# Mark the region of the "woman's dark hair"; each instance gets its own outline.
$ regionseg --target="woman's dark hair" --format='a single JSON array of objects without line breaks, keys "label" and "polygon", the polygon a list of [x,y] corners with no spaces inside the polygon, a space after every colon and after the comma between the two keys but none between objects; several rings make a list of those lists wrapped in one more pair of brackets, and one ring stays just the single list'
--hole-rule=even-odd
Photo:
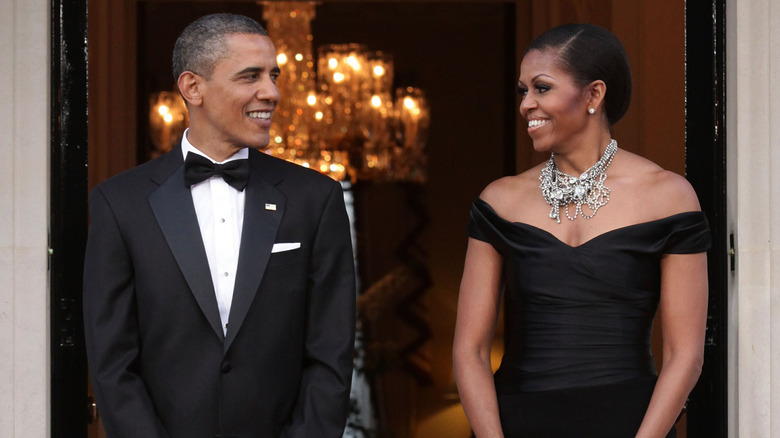
[{"label": "woman's dark hair", "polygon": [[584,23],[580,24],[567,24],[550,29],[533,40],[527,48],[525,54],[533,50],[557,52],[558,67],[572,75],[579,84],[584,86],[596,80],[602,80],[606,85],[605,105],[607,119],[610,126],[615,124],[625,115],[630,103],[632,92],[632,84],[630,66],[624,46],[613,33],[599,26]]}]

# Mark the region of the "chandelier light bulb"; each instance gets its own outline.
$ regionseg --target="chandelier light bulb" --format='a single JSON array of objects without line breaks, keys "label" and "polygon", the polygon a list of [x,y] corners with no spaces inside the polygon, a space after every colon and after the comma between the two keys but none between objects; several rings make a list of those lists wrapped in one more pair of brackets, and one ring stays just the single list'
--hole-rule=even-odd
[{"label": "chandelier light bulb", "polygon": [[[378,51],[369,51],[365,45],[357,43],[330,44],[319,47],[313,57],[312,50],[313,37],[310,23],[315,14],[315,4],[311,2],[262,1],[264,19],[273,25],[275,46],[281,49],[277,54],[277,65],[284,70],[293,69],[279,84],[280,92],[286,98],[278,105],[271,135],[271,155],[317,170],[339,180],[347,178],[354,182],[361,179],[425,181],[424,153],[425,139],[428,128],[428,105],[420,90],[409,88],[393,88],[393,63],[391,55]],[[154,105],[154,122],[167,128],[174,125],[164,125],[161,115],[155,114],[159,107]],[[186,110],[170,107],[173,119]],[[403,152],[397,150],[399,138],[403,138]]]},{"label": "chandelier light bulb", "polygon": [[350,55],[347,59],[347,63],[356,71],[360,70],[360,64],[356,57],[354,55]]},{"label": "chandelier light bulb", "polygon": [[158,108],[158,112],[161,116],[165,117],[164,116],[169,113],[170,110],[169,109],[166,105],[160,105]]}]

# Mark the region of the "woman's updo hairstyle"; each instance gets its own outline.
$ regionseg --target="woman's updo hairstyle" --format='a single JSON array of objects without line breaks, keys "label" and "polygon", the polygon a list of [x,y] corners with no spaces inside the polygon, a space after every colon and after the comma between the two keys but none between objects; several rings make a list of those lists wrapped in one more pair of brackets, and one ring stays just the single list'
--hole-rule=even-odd
[{"label": "woman's updo hairstyle", "polygon": [[625,115],[630,103],[632,91],[632,84],[630,66],[624,46],[613,33],[599,26],[584,23],[562,25],[549,30],[534,39],[526,49],[525,54],[533,50],[548,52],[552,51],[557,54],[557,67],[573,76],[580,85],[584,86],[596,80],[602,80],[606,85],[605,106],[607,119],[610,126],[614,125]]}]

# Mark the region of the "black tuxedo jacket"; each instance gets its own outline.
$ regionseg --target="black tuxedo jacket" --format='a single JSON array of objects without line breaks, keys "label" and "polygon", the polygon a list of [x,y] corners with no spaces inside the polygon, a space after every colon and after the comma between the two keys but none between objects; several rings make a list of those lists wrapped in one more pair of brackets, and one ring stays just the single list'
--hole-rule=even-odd
[{"label": "black tuxedo jacket", "polygon": [[[250,175],[245,197],[245,212],[237,273],[227,332],[223,335],[213,285],[190,190],[184,185],[182,151],[178,149],[108,180],[96,187],[89,198],[91,219],[84,274],[84,312],[88,358],[93,386],[109,438],[182,438],[341,437],[347,418],[352,368],[355,314],[354,266],[348,221],[340,185],[326,176],[250,149]],[[271,253],[274,243],[301,243],[298,249]]]}]

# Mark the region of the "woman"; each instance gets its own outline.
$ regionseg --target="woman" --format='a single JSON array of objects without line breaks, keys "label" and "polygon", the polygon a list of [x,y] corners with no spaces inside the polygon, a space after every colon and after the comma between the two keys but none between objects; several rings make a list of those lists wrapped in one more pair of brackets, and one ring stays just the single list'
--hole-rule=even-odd
[{"label": "woman", "polygon": [[[626,113],[631,97],[631,73],[625,49],[615,36],[599,26],[579,24],[556,27],[535,39],[528,48],[521,65],[518,90],[522,97],[520,108],[535,150],[550,153],[550,160],[518,175],[502,178],[488,185],[472,206],[468,248],[461,285],[453,351],[456,380],[465,411],[477,437],[675,437],[674,423],[701,372],[707,301],[706,251],[710,244],[708,226],[693,189],[683,177],[664,170],[645,159],[617,147],[609,129]],[[505,355],[494,377],[491,370],[490,353],[503,294],[505,301]],[[651,325],[659,302],[663,310],[660,322],[664,339],[662,372],[657,376],[650,348]]]}]

